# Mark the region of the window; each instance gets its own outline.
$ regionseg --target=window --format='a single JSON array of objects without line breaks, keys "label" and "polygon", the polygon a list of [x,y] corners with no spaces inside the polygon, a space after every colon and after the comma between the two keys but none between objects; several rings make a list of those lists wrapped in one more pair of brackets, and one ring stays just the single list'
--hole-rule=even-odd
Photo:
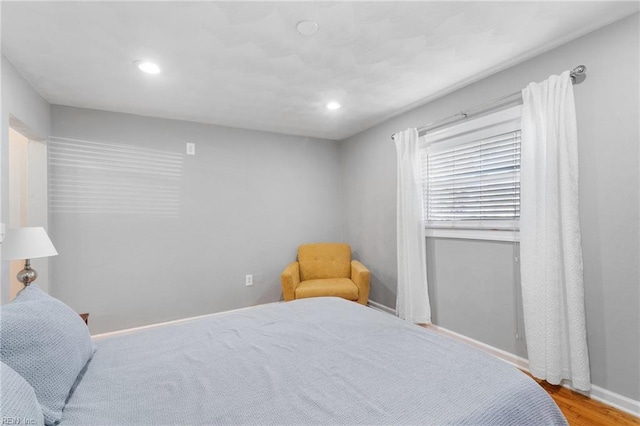
[{"label": "window", "polygon": [[422,175],[424,195],[425,224],[428,236],[433,236],[513,241],[518,239],[520,208],[520,131],[521,107],[517,106],[430,133],[422,138]]}]

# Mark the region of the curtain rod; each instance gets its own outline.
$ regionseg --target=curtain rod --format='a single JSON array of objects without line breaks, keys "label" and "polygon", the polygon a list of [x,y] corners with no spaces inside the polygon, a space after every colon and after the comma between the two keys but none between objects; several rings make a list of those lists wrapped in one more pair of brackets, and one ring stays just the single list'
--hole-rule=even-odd
[{"label": "curtain rod", "polygon": [[[521,90],[510,94],[490,101],[457,113],[447,117],[429,123],[422,126],[417,129],[418,133],[424,132],[437,124],[444,124],[449,121],[455,121],[468,118],[471,111],[482,110],[495,104],[504,102],[511,98],[516,98],[517,96],[521,96]],[[574,84],[578,84],[583,80],[578,80],[578,77],[583,76],[586,71],[586,65],[577,65],[570,73],[570,77]],[[397,133],[391,135],[392,140]]]}]

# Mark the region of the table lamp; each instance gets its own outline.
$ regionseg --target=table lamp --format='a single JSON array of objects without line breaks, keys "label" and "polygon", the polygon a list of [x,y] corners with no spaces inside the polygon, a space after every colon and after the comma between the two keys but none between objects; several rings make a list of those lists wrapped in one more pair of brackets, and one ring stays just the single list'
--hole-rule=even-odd
[{"label": "table lamp", "polygon": [[22,227],[8,230],[2,243],[2,260],[4,261],[25,259],[25,267],[17,274],[17,278],[25,287],[31,284],[37,277],[37,273],[30,265],[30,259],[54,256],[58,254],[46,232],[43,227]]}]

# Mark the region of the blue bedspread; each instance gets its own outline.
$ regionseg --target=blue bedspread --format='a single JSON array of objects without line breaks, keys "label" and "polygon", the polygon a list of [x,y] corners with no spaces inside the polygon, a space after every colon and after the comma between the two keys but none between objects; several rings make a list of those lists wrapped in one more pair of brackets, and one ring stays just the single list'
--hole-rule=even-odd
[{"label": "blue bedspread", "polygon": [[61,426],[122,425],[203,425],[226,424],[281,425],[363,425],[386,424],[436,425],[453,424],[480,425],[565,425],[564,418],[555,404],[541,387],[514,367],[468,346],[355,303],[335,298],[316,298],[267,305],[139,331],[98,340],[98,349],[64,410]]}]

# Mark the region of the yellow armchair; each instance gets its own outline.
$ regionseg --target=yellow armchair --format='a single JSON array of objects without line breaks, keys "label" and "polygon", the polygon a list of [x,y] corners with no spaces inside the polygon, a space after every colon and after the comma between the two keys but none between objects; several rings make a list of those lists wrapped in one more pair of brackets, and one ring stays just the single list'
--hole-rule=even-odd
[{"label": "yellow armchair", "polygon": [[304,244],[298,248],[298,261],[293,262],[286,267],[281,276],[283,295],[285,301],[311,297],[331,296],[340,297],[366,305],[368,300],[370,285],[370,272],[361,262],[351,259],[351,250],[349,244],[333,243]]}]

